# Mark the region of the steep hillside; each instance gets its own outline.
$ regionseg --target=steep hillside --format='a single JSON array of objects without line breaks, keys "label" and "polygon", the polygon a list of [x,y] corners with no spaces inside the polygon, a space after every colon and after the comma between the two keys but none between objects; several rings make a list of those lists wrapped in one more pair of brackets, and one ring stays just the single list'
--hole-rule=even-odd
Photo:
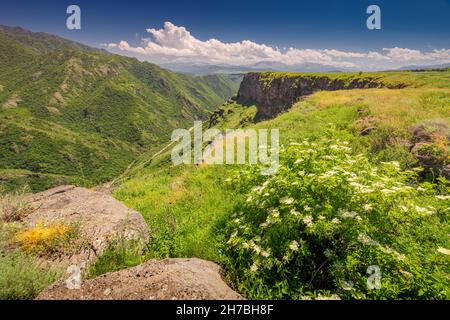
[{"label": "steep hillside", "polygon": [[80,50],[94,52],[102,52],[106,53],[106,51],[90,47],[86,45],[43,32],[34,32],[18,27],[0,26],[0,33],[4,41],[7,39],[10,41],[15,42],[23,46],[36,53],[47,53],[52,51],[69,49],[74,50]]},{"label": "steep hillside", "polygon": [[54,36],[42,33],[34,33],[17,28],[0,27],[0,144],[2,151],[0,155],[0,173],[2,184],[10,189],[28,182],[35,191],[66,182],[74,182],[88,185],[97,184],[109,179],[122,172],[135,157],[144,151],[155,150],[169,139],[173,128],[189,127],[195,119],[206,119],[210,112],[235,93],[237,89],[236,83],[224,76],[193,77],[174,73],[149,63],[142,63],[135,59],[114,55]]},{"label": "steep hillside", "polygon": [[199,79],[206,85],[212,89],[215,93],[225,100],[229,99],[231,96],[235,95],[239,88],[242,78],[240,75],[207,75],[203,76],[196,77]]},{"label": "steep hillside", "polygon": [[[259,128],[272,128],[276,127],[280,129],[282,142],[286,143],[306,137],[317,137],[322,135],[328,126],[341,126],[341,122],[333,118],[339,113],[349,126],[346,130],[363,144],[369,154],[374,157],[381,155],[386,160],[397,160],[412,166],[425,157],[414,158],[410,149],[421,142],[414,129],[424,127],[429,136],[428,142],[434,142],[441,160],[441,165],[437,173],[444,171],[449,159],[444,155],[448,153],[447,129],[445,124],[449,121],[450,115],[448,90],[450,89],[450,71],[444,72],[399,72],[351,74],[335,73],[330,74],[318,73],[248,73],[241,84],[237,97],[228,101],[216,110],[204,124],[204,128],[217,128],[221,130],[252,127]],[[350,83],[348,82],[371,84],[377,87],[372,89],[347,90],[338,88],[320,90],[318,87],[307,87],[291,100],[295,101],[285,106],[276,103],[284,100],[287,92],[294,92],[299,88],[293,84],[304,79],[321,79],[322,83]],[[156,156],[152,153],[142,156],[127,174],[141,174],[144,166],[151,171],[157,168],[170,166],[170,148],[166,148]],[[404,149],[406,157],[396,153]],[[268,114],[261,118],[262,111]],[[273,120],[267,119],[268,115],[272,115]],[[276,89],[280,89],[280,96]]]},{"label": "steep hillside", "polygon": [[0,71],[16,68],[18,64],[27,63],[31,59],[41,54],[48,53],[57,50],[81,50],[91,52],[107,52],[46,33],[40,32],[32,32],[19,27],[0,26]]},{"label": "steep hillside", "polygon": [[[231,128],[279,129],[282,148],[280,168],[275,176],[261,177],[258,167],[229,165],[171,166],[170,147],[155,155],[145,155],[117,181],[115,197],[143,214],[153,231],[153,241],[148,255],[152,257],[198,257],[216,261],[226,268],[234,289],[250,298],[299,298],[336,295],[342,298],[398,299],[450,297],[446,248],[450,247],[448,236],[449,184],[443,176],[449,164],[450,72],[369,74],[387,84],[402,84],[403,89],[376,88],[353,90],[319,91],[303,97],[275,118],[258,121],[257,112],[261,105],[243,97],[226,102],[203,126],[223,129]],[[383,273],[381,290],[369,290],[365,287],[368,265],[379,265]],[[352,283],[352,291],[341,284],[344,280]],[[425,159],[438,159],[439,165],[433,166]],[[346,79],[347,75],[334,74],[330,77]],[[289,74],[271,74],[277,77],[289,77]],[[281,99],[273,89],[273,99]],[[420,176],[416,176],[424,167],[428,169]],[[317,74],[320,79],[329,75]]]}]

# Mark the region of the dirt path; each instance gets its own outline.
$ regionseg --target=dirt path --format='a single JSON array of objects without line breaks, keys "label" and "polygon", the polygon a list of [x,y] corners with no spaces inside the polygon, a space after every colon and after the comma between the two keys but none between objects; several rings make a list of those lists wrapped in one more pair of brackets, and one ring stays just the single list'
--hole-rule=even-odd
[{"label": "dirt path", "polygon": [[245,143],[246,136],[245,132],[241,130],[237,131],[233,131],[230,133],[222,134],[214,138],[211,144],[207,146],[203,155],[202,161],[206,164],[213,164],[213,153],[215,153],[218,148],[223,148],[223,158],[225,164],[226,146],[227,141],[234,140],[234,145],[236,146],[242,143]]}]

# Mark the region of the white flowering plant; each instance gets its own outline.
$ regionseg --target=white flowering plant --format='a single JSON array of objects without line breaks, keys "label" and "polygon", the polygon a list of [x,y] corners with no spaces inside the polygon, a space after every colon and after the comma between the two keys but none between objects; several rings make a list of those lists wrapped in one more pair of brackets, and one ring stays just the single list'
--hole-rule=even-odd
[{"label": "white flowering plant", "polygon": [[[263,299],[290,299],[336,297],[343,299],[418,299],[423,298],[450,299],[450,239],[450,190],[449,183],[444,177],[434,183],[418,181],[418,170],[402,171],[396,162],[373,164],[365,155],[353,153],[348,143],[331,139],[314,142],[292,143],[280,150],[280,163],[277,172],[270,176],[262,175],[259,166],[248,166],[228,183],[246,195],[246,200],[237,206],[232,220],[227,223],[228,242],[224,247],[225,265],[237,284],[237,289],[246,294],[248,298]],[[368,266],[379,266],[380,288],[368,288]]]}]

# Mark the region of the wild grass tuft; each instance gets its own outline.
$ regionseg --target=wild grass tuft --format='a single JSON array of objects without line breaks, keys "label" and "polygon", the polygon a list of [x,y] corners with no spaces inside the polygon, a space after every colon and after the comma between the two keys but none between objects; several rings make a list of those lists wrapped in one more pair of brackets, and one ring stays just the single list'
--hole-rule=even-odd
[{"label": "wild grass tuft", "polygon": [[8,223],[18,221],[30,214],[32,210],[28,205],[25,196],[29,188],[25,187],[20,190],[13,193],[0,194],[0,221]]}]

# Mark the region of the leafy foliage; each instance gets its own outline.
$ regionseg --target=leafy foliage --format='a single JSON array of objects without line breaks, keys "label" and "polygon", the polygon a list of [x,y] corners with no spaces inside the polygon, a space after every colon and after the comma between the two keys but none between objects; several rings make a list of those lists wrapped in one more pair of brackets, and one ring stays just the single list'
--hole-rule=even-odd
[{"label": "leafy foliage", "polygon": [[[441,179],[441,185],[417,184],[417,173],[413,171],[401,171],[397,162],[373,164],[362,154],[353,155],[347,143],[330,138],[316,142],[306,140],[301,143],[294,143],[281,151],[279,171],[273,176],[262,176],[258,167],[251,167],[239,173],[229,183],[247,195],[247,200],[238,205],[233,220],[228,223],[229,240],[223,249],[228,257],[227,265],[238,283],[238,288],[246,292],[249,298],[296,298],[336,295],[343,299],[356,298],[394,299],[403,298],[433,298],[448,299],[450,295],[448,255],[441,253],[441,248],[450,248],[448,216],[450,212],[450,186],[447,180]],[[381,271],[381,288],[371,290],[367,288],[368,271],[369,266],[378,266]]]}]

